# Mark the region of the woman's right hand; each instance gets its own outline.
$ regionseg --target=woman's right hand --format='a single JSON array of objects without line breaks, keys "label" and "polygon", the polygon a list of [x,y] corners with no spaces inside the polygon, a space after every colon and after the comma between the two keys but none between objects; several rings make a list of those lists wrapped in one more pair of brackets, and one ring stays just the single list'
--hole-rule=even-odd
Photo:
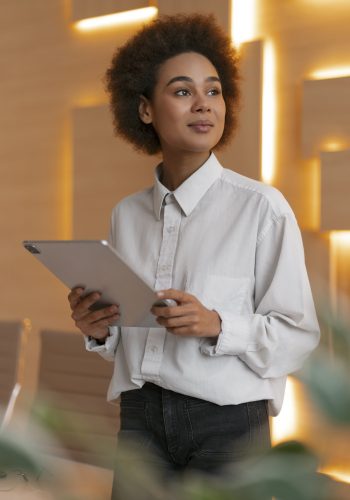
[{"label": "woman's right hand", "polygon": [[99,292],[93,292],[86,296],[84,296],[84,289],[80,287],[72,289],[68,296],[69,303],[72,311],[71,316],[77,327],[84,335],[93,337],[98,341],[104,341],[109,333],[108,327],[114,324],[120,317],[118,304],[113,305],[97,310],[92,311],[90,308],[94,303],[100,299],[101,295]]}]

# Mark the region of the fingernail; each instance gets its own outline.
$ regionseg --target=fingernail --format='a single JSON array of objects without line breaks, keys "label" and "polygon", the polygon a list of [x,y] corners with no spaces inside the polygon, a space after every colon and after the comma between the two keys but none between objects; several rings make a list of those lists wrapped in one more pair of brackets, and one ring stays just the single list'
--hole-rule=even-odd
[{"label": "fingernail", "polygon": [[157,292],[157,296],[159,297],[163,297],[164,296],[164,292],[160,291],[161,292]]}]

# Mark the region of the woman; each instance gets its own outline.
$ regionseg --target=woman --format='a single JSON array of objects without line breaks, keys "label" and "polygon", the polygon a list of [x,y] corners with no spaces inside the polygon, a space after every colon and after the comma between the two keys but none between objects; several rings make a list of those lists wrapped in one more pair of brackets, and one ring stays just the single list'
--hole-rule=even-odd
[{"label": "woman", "polygon": [[111,326],[119,316],[117,304],[93,313],[89,308],[99,297],[98,292],[83,298],[83,289],[74,289],[69,296],[73,319],[86,338],[87,348],[116,363],[107,398],[111,401],[121,395],[121,437],[131,437],[142,447],[154,450],[154,460],[164,468],[179,471],[192,469],[210,473],[217,473],[228,463],[239,461],[252,450],[269,447],[268,410],[273,416],[280,410],[287,374],[297,370],[319,340],[318,326],[305,267],[300,233],[291,208],[277,190],[223,168],[212,152],[227,143],[234,129],[238,95],[237,60],[230,41],[210,16],[193,15],[160,18],[144,28],[118,50],[107,73],[107,87],[110,93],[116,131],[139,150],[149,154],[162,153],[162,162],[157,166],[154,187],[123,199],[112,211],[111,243],[129,264],[158,292],[159,299],[172,299],[177,305],[151,308],[160,328],[118,328]]}]

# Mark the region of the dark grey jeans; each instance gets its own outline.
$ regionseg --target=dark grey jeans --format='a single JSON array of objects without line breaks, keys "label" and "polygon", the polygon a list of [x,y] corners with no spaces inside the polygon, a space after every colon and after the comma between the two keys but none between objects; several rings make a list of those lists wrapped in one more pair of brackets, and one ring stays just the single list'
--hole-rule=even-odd
[{"label": "dark grey jeans", "polygon": [[[141,389],[124,392],[121,397],[121,429],[119,435],[119,444],[124,445],[132,444],[134,451],[150,453],[147,460],[164,476],[177,474],[193,470],[208,474],[220,474],[225,467],[241,461],[252,453],[270,448],[270,439],[269,424],[266,401],[249,402],[236,405],[220,406],[216,404],[170,391],[147,382]],[[117,466],[112,499],[122,498],[117,494],[118,486],[118,468]],[[129,461],[128,471],[133,469]]]}]

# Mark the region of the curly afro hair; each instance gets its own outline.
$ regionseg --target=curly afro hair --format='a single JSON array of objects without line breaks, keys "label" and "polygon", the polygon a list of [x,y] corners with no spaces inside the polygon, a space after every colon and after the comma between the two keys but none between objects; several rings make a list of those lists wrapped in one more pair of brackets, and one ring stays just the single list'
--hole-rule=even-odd
[{"label": "curly afro hair", "polygon": [[236,125],[236,113],[239,96],[238,81],[237,56],[230,39],[218,25],[212,15],[202,15],[198,14],[184,15],[179,14],[174,16],[164,16],[143,27],[140,31],[125,44],[117,50],[106,73],[106,88],[110,96],[111,107],[116,134],[121,136],[132,144],[136,150],[152,155],[161,151],[159,139],[152,125],[146,124],[141,121],[138,110],[141,94],[151,100],[156,81],[158,69],[168,59],[182,53],[193,52],[201,54],[211,61],[217,71],[221,81],[226,108],[225,126],[222,137],[216,147],[226,144],[231,137]]}]

